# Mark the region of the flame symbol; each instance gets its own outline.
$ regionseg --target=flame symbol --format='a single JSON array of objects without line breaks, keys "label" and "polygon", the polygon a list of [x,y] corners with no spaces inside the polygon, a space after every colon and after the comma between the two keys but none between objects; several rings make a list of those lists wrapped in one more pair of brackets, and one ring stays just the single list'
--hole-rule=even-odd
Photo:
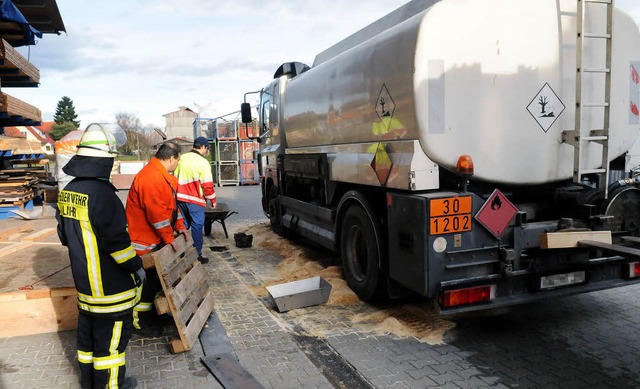
[{"label": "flame symbol", "polygon": [[631,65],[631,76],[632,80],[636,85],[640,83],[640,76],[633,65]]},{"label": "flame symbol", "polygon": [[640,114],[640,112],[637,106],[634,102],[631,102],[630,105],[630,109],[632,113],[636,116],[639,116]]},{"label": "flame symbol", "polygon": [[492,201],[490,205],[490,206],[492,210],[498,210],[501,208],[502,204],[500,199],[497,195]]}]

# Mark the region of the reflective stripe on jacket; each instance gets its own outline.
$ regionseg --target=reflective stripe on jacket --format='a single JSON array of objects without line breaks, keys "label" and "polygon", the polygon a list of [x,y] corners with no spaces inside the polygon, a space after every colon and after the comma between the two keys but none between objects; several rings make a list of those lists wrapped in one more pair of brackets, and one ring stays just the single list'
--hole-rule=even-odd
[{"label": "reflective stripe on jacket", "polygon": [[149,162],[136,176],[130,189],[128,196],[126,208],[126,215],[129,226],[129,233],[134,248],[139,255],[144,255],[160,244],[170,244],[174,238],[174,231],[185,229],[184,222],[177,206],[175,195],[178,185],[178,180],[168,172],[158,159],[154,157]]},{"label": "reflective stripe on jacket", "polygon": [[216,204],[216,197],[210,163],[205,158],[195,151],[181,155],[175,174],[178,179],[178,186],[177,197],[179,201],[205,206],[207,205],[205,199],[210,200],[212,204]]},{"label": "reflective stripe on jacket", "polygon": [[75,178],[59,193],[56,216],[58,223],[58,233],[61,243],[68,247],[74,281],[78,294],[78,309],[91,314],[121,314],[131,310],[139,302],[141,288],[136,286],[134,273],[142,267],[142,261],[132,247],[127,230],[125,212],[121,201],[116,194],[116,190],[108,181],[94,178]]}]

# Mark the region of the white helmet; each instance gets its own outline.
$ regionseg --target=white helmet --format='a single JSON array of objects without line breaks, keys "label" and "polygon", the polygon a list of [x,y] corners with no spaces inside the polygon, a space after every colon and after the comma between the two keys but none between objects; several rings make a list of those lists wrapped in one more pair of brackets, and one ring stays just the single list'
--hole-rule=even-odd
[{"label": "white helmet", "polygon": [[92,157],[114,158],[117,154],[117,148],[126,143],[126,135],[120,126],[112,124],[103,124],[93,123],[88,126],[81,138],[76,155]]}]

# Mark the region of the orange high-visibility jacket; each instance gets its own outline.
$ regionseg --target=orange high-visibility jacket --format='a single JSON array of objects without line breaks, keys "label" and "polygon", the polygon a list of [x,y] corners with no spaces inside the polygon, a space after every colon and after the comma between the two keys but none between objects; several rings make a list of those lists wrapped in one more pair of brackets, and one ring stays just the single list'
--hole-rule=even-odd
[{"label": "orange high-visibility jacket", "polygon": [[136,176],[129,191],[126,207],[126,213],[129,233],[133,247],[139,255],[146,254],[161,244],[170,244],[174,238],[174,232],[185,228],[184,221],[178,209],[175,195],[178,184],[177,178],[170,174],[155,156]]}]

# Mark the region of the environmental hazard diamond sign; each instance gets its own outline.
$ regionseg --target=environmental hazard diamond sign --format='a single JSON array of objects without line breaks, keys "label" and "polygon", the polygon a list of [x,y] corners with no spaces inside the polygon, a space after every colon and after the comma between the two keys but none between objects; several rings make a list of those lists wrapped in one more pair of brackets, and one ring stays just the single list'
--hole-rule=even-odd
[{"label": "environmental hazard diamond sign", "polygon": [[506,229],[511,221],[518,211],[514,204],[510,202],[502,192],[496,189],[489,197],[485,203],[475,216],[476,220],[482,224],[486,228],[495,236],[499,239]]},{"label": "environmental hazard diamond sign", "polygon": [[545,84],[533,99],[527,107],[527,109],[542,129],[547,132],[564,110],[565,106],[557,95],[549,85],[547,82]]},{"label": "environmental hazard diamond sign", "polygon": [[393,117],[395,110],[395,103],[385,84],[383,84],[379,92],[375,108],[378,116],[381,119],[382,123],[385,123],[386,128],[384,128],[385,131],[389,130],[389,120],[382,120],[384,119]]}]

